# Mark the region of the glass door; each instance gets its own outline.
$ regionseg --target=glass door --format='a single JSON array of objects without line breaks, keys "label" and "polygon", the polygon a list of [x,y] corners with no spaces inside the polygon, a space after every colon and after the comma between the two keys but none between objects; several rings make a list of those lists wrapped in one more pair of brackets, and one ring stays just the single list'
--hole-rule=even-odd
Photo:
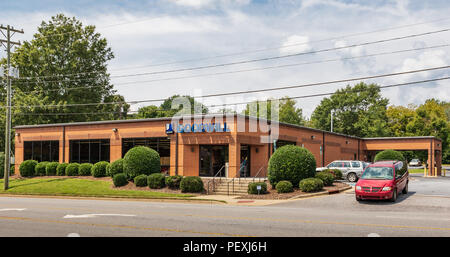
[{"label": "glass door", "polygon": [[[214,176],[225,164],[228,160],[228,146],[218,145],[200,145],[200,149],[199,158],[200,164],[199,169],[200,167],[199,174],[201,176]],[[225,168],[223,168],[218,176],[225,176]]]}]

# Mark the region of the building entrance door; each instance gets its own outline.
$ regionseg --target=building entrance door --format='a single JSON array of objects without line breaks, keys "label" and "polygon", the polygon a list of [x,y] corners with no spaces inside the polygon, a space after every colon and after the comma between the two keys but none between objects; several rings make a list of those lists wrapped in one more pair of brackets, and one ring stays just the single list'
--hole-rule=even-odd
[{"label": "building entrance door", "polygon": [[228,161],[228,146],[220,145],[200,145],[200,149],[199,158],[200,163],[199,168],[200,166],[199,175],[202,176],[214,176],[221,169],[219,176],[225,176],[225,167],[223,167]]},{"label": "building entrance door", "polygon": [[250,175],[250,159],[251,147],[248,145],[241,145],[241,152],[240,157],[241,155],[240,166],[240,177],[249,177]]}]

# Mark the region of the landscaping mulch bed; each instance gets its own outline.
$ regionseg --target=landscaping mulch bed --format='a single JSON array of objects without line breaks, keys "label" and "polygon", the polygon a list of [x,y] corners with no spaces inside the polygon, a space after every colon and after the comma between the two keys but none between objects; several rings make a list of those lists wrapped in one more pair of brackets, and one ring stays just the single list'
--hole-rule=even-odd
[{"label": "landscaping mulch bed", "polygon": [[[282,200],[289,199],[296,196],[303,195],[307,195],[312,193],[308,193],[304,192],[297,188],[294,188],[294,192],[288,193],[278,193],[276,189],[270,187],[272,186],[268,185],[268,193],[259,195],[250,194],[242,196],[237,197],[237,199],[254,199],[275,200]],[[338,190],[340,189],[348,186],[347,184],[340,182],[335,182],[334,181],[333,186],[328,186],[323,188],[323,190],[318,192],[332,191]]]},{"label": "landscaping mulch bed", "polygon": [[182,193],[180,189],[176,190],[171,189],[167,187],[166,187],[159,189],[152,189],[147,186],[143,187],[137,187],[131,180],[127,185],[120,187],[114,187],[114,185],[111,186],[112,189],[119,190],[130,190],[147,191],[165,193],[182,194],[197,195],[204,195],[204,193]]}]

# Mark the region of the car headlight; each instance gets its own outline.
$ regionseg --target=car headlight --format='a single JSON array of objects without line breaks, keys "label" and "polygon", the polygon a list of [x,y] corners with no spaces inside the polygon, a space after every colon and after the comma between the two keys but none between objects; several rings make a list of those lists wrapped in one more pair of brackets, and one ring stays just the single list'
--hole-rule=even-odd
[{"label": "car headlight", "polygon": [[382,191],[389,191],[393,188],[390,187],[383,187]]},{"label": "car headlight", "polygon": [[361,186],[356,186],[356,190],[361,190]]}]

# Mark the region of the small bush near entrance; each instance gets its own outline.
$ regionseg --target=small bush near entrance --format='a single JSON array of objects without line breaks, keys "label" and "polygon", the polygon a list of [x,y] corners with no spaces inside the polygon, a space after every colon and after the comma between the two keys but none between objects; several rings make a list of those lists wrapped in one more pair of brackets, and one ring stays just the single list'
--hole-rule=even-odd
[{"label": "small bush near entrance", "polygon": [[121,158],[107,165],[106,172],[107,176],[113,177],[116,174],[120,173],[124,173],[123,166],[123,159]]},{"label": "small bush near entrance", "polygon": [[59,164],[58,162],[51,162],[47,164],[45,171],[46,171],[46,175],[48,176],[52,176],[56,175],[57,171],[57,168]]},{"label": "small bush near entrance", "polygon": [[143,175],[136,176],[134,179],[134,184],[138,187],[144,187],[148,185],[148,177],[146,175],[142,174]]},{"label": "small bush near entrance", "polygon": [[277,192],[280,193],[289,193],[294,191],[292,183],[289,181],[281,181],[277,183],[276,188]]},{"label": "small bush near entrance", "polygon": [[45,176],[46,174],[46,165],[50,162],[45,161],[43,162],[38,163],[35,167],[35,175],[38,176]]},{"label": "small bush near entrance", "polygon": [[343,178],[343,176],[342,171],[341,171],[338,169],[326,169],[328,170],[324,170],[323,172],[327,172],[333,175],[334,176],[334,180],[342,180]]},{"label": "small bush near entrance", "polygon": [[204,186],[203,182],[200,177],[190,176],[186,176],[188,177],[183,177],[180,183],[180,186],[181,192],[190,192],[194,193],[199,192],[203,192],[204,190]]},{"label": "small bush near entrance", "polygon": [[326,186],[330,186],[332,185],[334,180],[334,176],[331,173],[324,171],[320,172],[318,172],[315,177],[322,180],[325,187]]},{"label": "small bush near entrance", "polygon": [[323,182],[321,179],[315,178],[306,178],[308,179],[303,179],[299,184],[299,188],[304,192],[313,192],[320,191],[323,187]]},{"label": "small bush near entrance", "polygon": [[178,175],[174,175],[176,176],[170,176],[166,177],[166,185],[171,189],[178,189],[180,188],[180,184],[183,177],[184,176]]},{"label": "small bush near entrance", "polygon": [[30,177],[34,176],[35,172],[35,167],[38,163],[37,161],[33,160],[27,160],[23,162],[22,162],[20,166],[19,167],[20,175],[23,177]]},{"label": "small bush near entrance", "polygon": [[68,165],[68,163],[60,163],[57,167],[56,171],[56,175],[59,176],[65,176],[66,172],[66,168]]},{"label": "small bush near entrance", "polygon": [[91,175],[91,171],[93,166],[93,164],[88,163],[84,163],[79,166],[78,175],[81,176],[89,176]]},{"label": "small bush near entrance", "polygon": [[164,174],[160,173],[155,173],[150,175],[149,174],[147,182],[149,187],[153,189],[157,189],[165,187],[165,178]]},{"label": "small bush near entrance", "polygon": [[123,169],[125,174],[127,175],[128,179],[132,179],[137,176],[142,174],[149,175],[155,173],[160,173],[161,169],[159,153],[152,149],[148,147],[142,146],[138,146],[129,150],[125,155],[123,159]]},{"label": "small bush near entrance", "polygon": [[118,173],[113,176],[113,183],[115,187],[119,187],[124,186],[128,184],[128,181],[126,175],[123,173]]},{"label": "small bush near entrance", "polygon": [[106,168],[109,164],[108,162],[104,161],[100,161],[93,165],[93,166],[91,170],[91,175],[94,177],[105,177],[106,175]]},{"label": "small bush near entrance", "polygon": [[297,186],[299,184],[300,180],[314,176],[316,172],[316,162],[314,157],[312,153],[308,150],[304,148],[292,145],[286,145],[277,149],[271,157],[270,157],[268,170],[268,178],[272,187],[275,187],[278,182],[284,180],[290,181],[293,185]]},{"label": "small bush near entrance", "polygon": [[263,194],[267,193],[267,184],[263,182],[253,182],[248,184],[248,194],[258,194],[258,189],[257,191],[258,186],[261,186],[261,191],[260,189],[259,194]]},{"label": "small bush near entrance", "polygon": [[78,176],[79,170],[79,168],[80,164],[76,163],[70,163],[66,168],[66,176]]}]

